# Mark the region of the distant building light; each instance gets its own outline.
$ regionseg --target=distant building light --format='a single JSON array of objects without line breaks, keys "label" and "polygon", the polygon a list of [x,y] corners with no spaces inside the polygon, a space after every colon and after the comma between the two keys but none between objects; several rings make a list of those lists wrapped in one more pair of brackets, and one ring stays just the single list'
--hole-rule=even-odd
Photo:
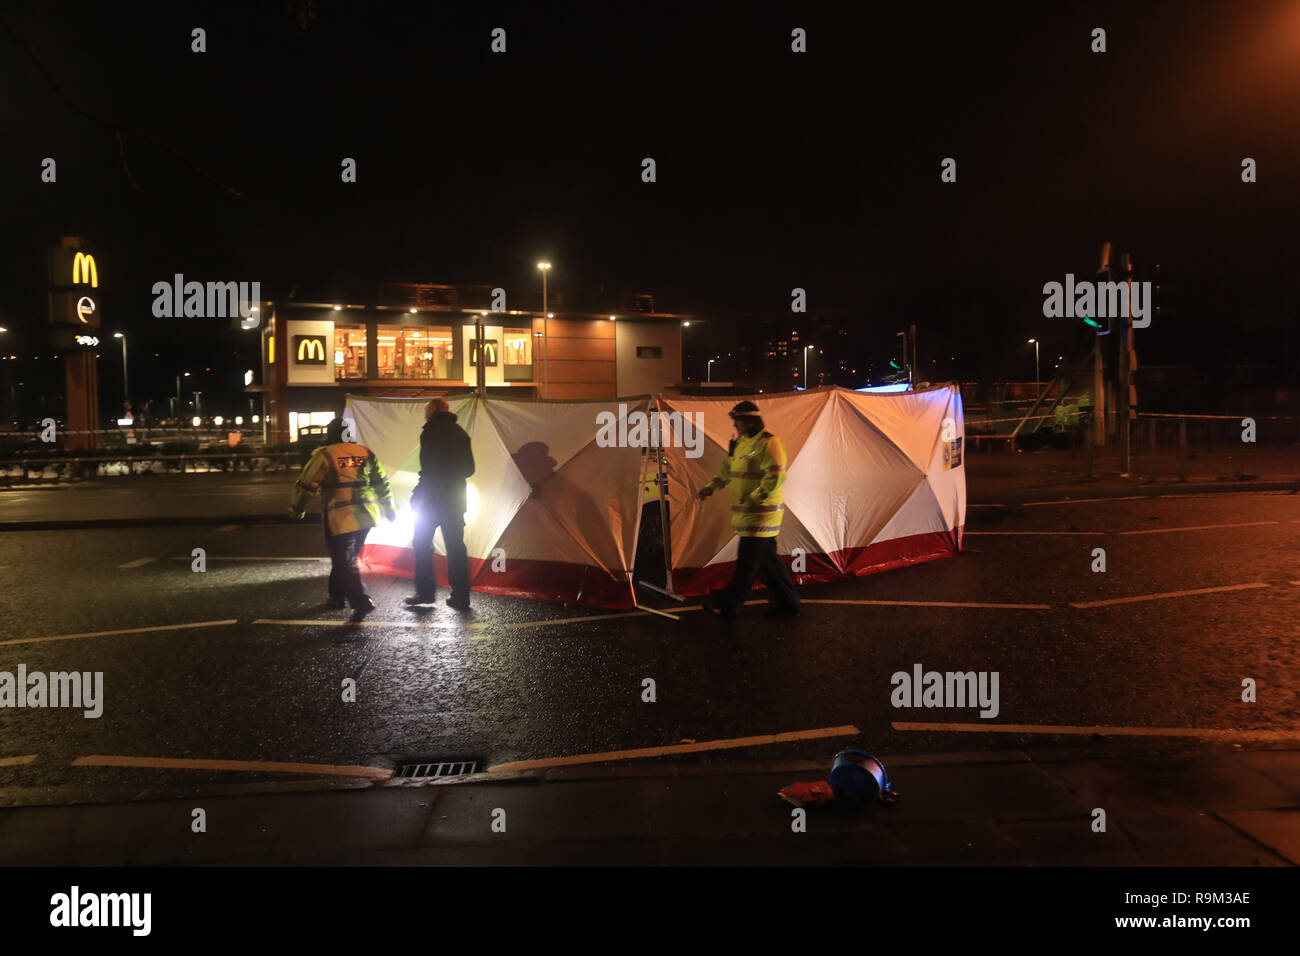
[{"label": "distant building light", "polygon": [[236,426],[243,426],[243,420],[242,416],[236,416],[235,421]]},{"label": "distant building light", "polygon": [[196,427],[200,426],[201,420],[198,416],[192,417],[192,426]]},{"label": "distant building light", "polygon": [[252,423],[256,424],[260,422],[260,416],[256,414],[252,416]]}]

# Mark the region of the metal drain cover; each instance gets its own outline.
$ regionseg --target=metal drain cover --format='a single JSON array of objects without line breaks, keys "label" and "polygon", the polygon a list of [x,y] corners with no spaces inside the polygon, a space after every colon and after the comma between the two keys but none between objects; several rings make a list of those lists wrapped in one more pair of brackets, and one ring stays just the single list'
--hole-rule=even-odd
[{"label": "metal drain cover", "polygon": [[434,779],[469,775],[477,772],[478,760],[445,760],[443,761],[414,761],[399,763],[394,774],[394,778],[415,780],[422,779]]}]

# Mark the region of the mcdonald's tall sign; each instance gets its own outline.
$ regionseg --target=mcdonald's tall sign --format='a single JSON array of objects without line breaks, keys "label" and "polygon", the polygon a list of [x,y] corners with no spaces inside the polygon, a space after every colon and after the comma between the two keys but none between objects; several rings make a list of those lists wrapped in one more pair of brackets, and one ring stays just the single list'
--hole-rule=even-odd
[{"label": "mcdonald's tall sign", "polygon": [[94,256],[78,250],[75,254],[73,261],[71,285],[89,284],[93,288],[97,288],[98,282],[97,269]]}]

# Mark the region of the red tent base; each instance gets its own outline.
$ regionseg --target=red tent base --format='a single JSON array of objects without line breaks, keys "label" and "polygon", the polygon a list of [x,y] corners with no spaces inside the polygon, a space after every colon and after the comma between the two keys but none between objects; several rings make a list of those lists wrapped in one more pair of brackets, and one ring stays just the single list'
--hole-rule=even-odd
[{"label": "red tent base", "polygon": [[[869,546],[847,549],[829,554],[812,553],[806,554],[806,570],[792,574],[797,585],[825,583],[873,574],[953,556],[960,552],[962,527],[953,532],[931,532],[880,542]],[[684,597],[701,595],[726,586],[732,579],[735,561],[713,564],[700,568],[682,568],[673,570],[673,585],[675,593]],[[788,567],[791,562],[790,556],[782,556]]]},{"label": "red tent base", "polygon": [[[472,590],[520,598],[614,609],[634,608],[634,597],[629,581],[624,578],[615,578],[591,566],[523,559],[506,559],[503,570],[492,570],[493,561],[470,557],[468,562]],[[367,544],[362,554],[361,565],[366,570],[410,579],[414,578],[413,551],[408,547]],[[446,557],[435,553],[435,573],[440,588],[449,588]]]}]

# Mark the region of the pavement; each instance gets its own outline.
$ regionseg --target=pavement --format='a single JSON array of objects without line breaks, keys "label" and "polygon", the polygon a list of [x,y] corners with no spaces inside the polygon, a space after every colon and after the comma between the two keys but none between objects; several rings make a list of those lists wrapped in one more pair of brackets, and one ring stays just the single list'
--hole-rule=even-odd
[{"label": "pavement", "polygon": [[[550,769],[542,773],[482,774],[453,783],[369,783],[356,788],[304,791],[311,781],[232,792],[200,792],[183,799],[0,810],[0,866],[215,865],[437,865],[441,866],[590,865],[1146,866],[1292,866],[1300,864],[1300,750],[1093,756],[1017,751],[883,758],[901,797],[893,806],[809,808],[800,832],[795,809],[775,796],[789,782],[822,778],[826,764],[647,765]],[[195,832],[196,809],[204,811],[204,832]],[[1095,823],[1104,810],[1104,831]]]}]

